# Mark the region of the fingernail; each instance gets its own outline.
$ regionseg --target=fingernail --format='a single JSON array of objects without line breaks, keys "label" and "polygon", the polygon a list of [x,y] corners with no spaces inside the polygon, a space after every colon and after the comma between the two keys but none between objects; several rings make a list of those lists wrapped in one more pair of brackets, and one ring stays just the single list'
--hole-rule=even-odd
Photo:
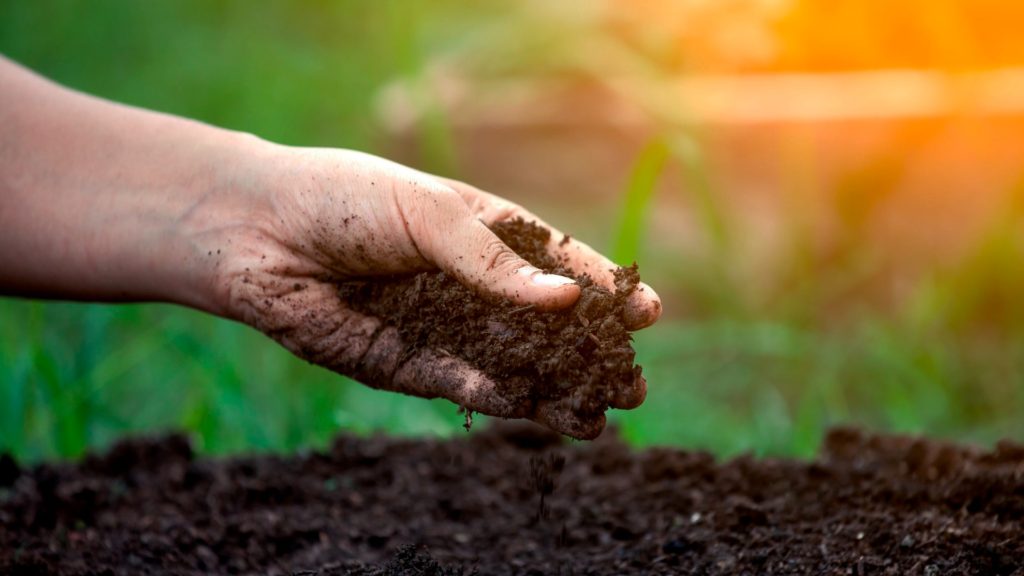
[{"label": "fingernail", "polygon": [[549,287],[558,287],[576,283],[574,280],[570,278],[558,275],[550,274],[544,274],[543,273],[531,277],[533,283],[540,286]]},{"label": "fingernail", "polygon": [[521,268],[517,272],[518,274],[528,276],[533,284],[544,287],[558,287],[571,284],[575,284],[575,280],[559,275],[543,273],[540,269],[530,266]]}]

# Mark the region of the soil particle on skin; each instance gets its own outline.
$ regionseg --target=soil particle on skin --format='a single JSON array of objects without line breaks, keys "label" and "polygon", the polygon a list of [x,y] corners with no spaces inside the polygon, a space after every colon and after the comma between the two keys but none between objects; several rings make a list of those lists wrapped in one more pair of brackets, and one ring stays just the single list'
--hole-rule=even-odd
[{"label": "soil particle on skin", "polygon": [[629,388],[642,371],[634,362],[635,353],[622,316],[627,298],[636,288],[640,278],[635,266],[615,270],[615,294],[594,283],[589,276],[575,274],[547,252],[550,230],[518,219],[497,223],[491,229],[514,251],[542,270],[576,278],[582,292],[574,307],[554,312],[543,312],[508,302],[483,299],[444,271],[425,272],[410,276],[341,283],[339,294],[354,310],[382,318],[386,323],[397,328],[411,355],[420,348],[441,350],[461,358],[501,384],[501,390],[511,398],[533,401],[570,398],[574,412],[585,417],[605,413],[617,390]]},{"label": "soil particle on skin", "polygon": [[[705,453],[665,449],[631,450],[611,433],[588,445],[565,443],[556,435],[526,423],[504,424],[452,441],[339,437],[327,451],[288,456],[195,458],[182,437],[125,441],[105,453],[74,464],[47,464],[21,468],[11,486],[0,489],[0,574],[289,574],[420,575],[633,574],[1018,575],[1024,573],[1024,447],[1007,442],[987,451],[913,438],[876,436],[845,428],[830,434],[818,459],[812,462],[744,457],[718,462]],[[545,512],[538,520],[538,504],[543,496]]]}]

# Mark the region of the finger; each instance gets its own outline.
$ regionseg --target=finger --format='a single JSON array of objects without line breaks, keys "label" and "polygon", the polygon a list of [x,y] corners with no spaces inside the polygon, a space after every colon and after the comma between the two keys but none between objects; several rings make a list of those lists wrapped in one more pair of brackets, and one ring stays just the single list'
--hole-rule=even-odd
[{"label": "finger", "polygon": [[439,194],[415,223],[419,227],[412,232],[426,257],[444,270],[452,274],[462,282],[485,294],[508,300],[520,305],[532,305],[542,310],[561,309],[574,303],[579,297],[580,289],[573,279],[543,272],[519,256],[500,240],[486,225],[473,215],[460,196]]},{"label": "finger", "polygon": [[[614,293],[617,289],[615,282],[615,272],[619,266],[587,244],[553,230],[548,246],[549,251],[569,268],[580,274],[587,274],[598,284]],[[628,329],[635,330],[645,328],[655,323],[661,315],[662,307],[659,296],[647,283],[639,282],[634,290],[629,294],[625,303],[624,320]]]},{"label": "finger", "polygon": [[[469,410],[483,414],[507,418],[530,418],[540,424],[577,439],[588,440],[595,438],[603,431],[606,421],[604,414],[582,415],[573,412],[571,398],[539,401],[531,412],[530,382],[518,382],[512,379],[499,386],[496,382],[461,359],[435,350],[421,350],[402,360],[402,348],[397,331],[387,328],[374,345],[364,364],[380,363],[384,368],[378,371],[378,376],[390,373],[392,377],[367,383],[376,388],[390,390],[425,398],[445,398]],[[628,402],[642,402],[645,388],[641,378],[640,399],[634,394]],[[390,368],[397,360],[400,364],[396,370]]]},{"label": "finger", "polygon": [[[548,251],[578,275],[587,274],[597,283],[612,292],[616,290],[614,272],[619,266],[585,243],[564,234],[525,209],[504,199],[461,182],[442,178],[441,180],[461,195],[474,214],[487,225],[512,218],[521,217],[527,221],[533,221],[549,229],[551,233],[547,246]],[[655,323],[662,313],[662,304],[656,292],[646,283],[640,282],[635,291],[628,296],[624,317],[628,330],[636,330],[645,328]]]},{"label": "finger", "polygon": [[444,397],[473,411],[509,418],[526,417],[533,411],[529,383],[511,379],[500,386],[464,361],[442,351],[409,349],[402,341],[397,329],[383,324],[379,319],[350,309],[338,298],[335,286],[302,278],[292,278],[253,272],[234,285],[232,299],[236,303],[235,317],[257,328],[305,360],[350,377],[370,387],[428,398]]},{"label": "finger", "polygon": [[571,398],[563,398],[558,400],[547,400],[538,402],[537,406],[532,419],[536,422],[552,429],[558,432],[580,440],[591,440],[600,435],[606,425],[606,416],[602,413],[591,415],[583,415],[576,413],[571,409]]},{"label": "finger", "polygon": [[461,359],[437,350],[422,349],[411,355],[395,372],[390,389],[426,398],[441,397],[474,412],[507,418],[522,418],[529,415],[531,404],[529,386],[500,386],[493,380]]},{"label": "finger", "polygon": [[614,395],[609,402],[611,407],[619,409],[633,409],[641,405],[646,398],[647,389],[646,380],[641,374],[637,374],[633,382],[629,385],[616,389]]}]

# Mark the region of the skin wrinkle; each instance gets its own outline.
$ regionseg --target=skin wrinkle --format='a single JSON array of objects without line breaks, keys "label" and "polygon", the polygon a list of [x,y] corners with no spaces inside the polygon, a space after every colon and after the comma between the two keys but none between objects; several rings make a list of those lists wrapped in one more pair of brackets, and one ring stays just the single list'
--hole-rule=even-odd
[{"label": "skin wrinkle", "polygon": [[[295,340],[299,348],[300,355],[312,362],[332,369],[350,371],[362,356],[370,343],[370,337],[377,329],[377,323],[367,321],[336,309],[332,310],[325,306],[319,310],[307,307],[303,313],[296,313],[302,306],[308,304],[302,297],[291,298],[291,313],[295,321],[290,327],[292,333],[296,334]],[[365,346],[359,345],[362,340],[367,341]]]},{"label": "skin wrinkle", "polygon": [[381,324],[371,337],[371,343],[352,371],[352,377],[360,382],[377,389],[393,390],[395,372],[404,363],[406,355],[400,340],[397,329]]},{"label": "skin wrinkle", "polygon": [[313,340],[307,349],[308,359],[313,362],[338,372],[347,374],[354,373],[356,368],[364,359],[374,341],[373,336],[380,332],[380,323],[365,317],[358,319],[348,316],[342,315],[343,321],[339,322],[319,340]]},{"label": "skin wrinkle", "polygon": [[331,289],[323,285],[302,288],[298,290],[284,286],[286,282],[271,282],[269,286],[251,282],[249,293],[241,296],[240,303],[251,307],[256,319],[254,326],[283,345],[298,356],[309,361],[343,373],[351,373],[365,355],[372,342],[372,335],[379,332],[380,321],[342,309],[340,302],[332,309],[319,298],[317,292]]},{"label": "skin wrinkle", "polygon": [[296,322],[288,329],[298,348],[298,354],[309,361],[343,373],[351,373],[362,359],[372,342],[372,335],[379,330],[380,323],[367,317],[343,311],[339,308],[332,310],[323,309],[319,310],[306,308],[309,312],[301,316],[295,315]]},{"label": "skin wrinkle", "polygon": [[520,260],[517,255],[514,255],[499,239],[488,239],[483,251],[485,255],[482,265],[483,270],[490,271],[497,269],[504,271],[509,275],[513,273]]},{"label": "skin wrinkle", "polygon": [[418,244],[416,236],[410,228],[409,220],[406,214],[402,203],[392,189],[389,195],[393,206],[396,212],[399,216],[399,220],[406,237],[411,245],[420,261],[429,263],[429,259],[425,256],[423,251]]}]

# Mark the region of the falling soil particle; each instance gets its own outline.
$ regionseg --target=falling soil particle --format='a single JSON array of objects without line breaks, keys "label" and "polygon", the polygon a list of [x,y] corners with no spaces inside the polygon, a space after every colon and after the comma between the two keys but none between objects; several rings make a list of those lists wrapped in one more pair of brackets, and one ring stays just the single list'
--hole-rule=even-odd
[{"label": "falling soil particle", "polygon": [[532,424],[504,424],[453,441],[339,437],[327,451],[297,455],[196,459],[182,436],[122,442],[106,453],[75,464],[46,464],[21,469],[6,459],[13,481],[0,491],[0,574],[247,574],[366,575],[655,574],[1018,575],[1024,573],[1024,448],[1005,442],[988,451],[911,438],[876,436],[845,428],[830,433],[816,462],[742,457],[718,463],[709,454],[668,449],[631,450],[612,433],[588,445],[570,444]]},{"label": "falling soil particle", "polygon": [[339,295],[356,311],[379,317],[399,331],[411,354],[420,349],[442,350],[463,359],[499,383],[502,392],[512,398],[525,398],[532,402],[569,398],[574,412],[584,417],[605,413],[618,390],[630,389],[642,370],[633,364],[635,353],[622,316],[627,298],[636,288],[640,278],[635,267],[615,269],[615,294],[596,284],[588,275],[577,275],[546,251],[551,231],[519,218],[495,224],[491,229],[513,250],[540,269],[576,278],[582,293],[574,306],[561,311],[543,312],[501,300],[489,300],[481,297],[444,272],[425,272],[410,276],[342,283]]}]

